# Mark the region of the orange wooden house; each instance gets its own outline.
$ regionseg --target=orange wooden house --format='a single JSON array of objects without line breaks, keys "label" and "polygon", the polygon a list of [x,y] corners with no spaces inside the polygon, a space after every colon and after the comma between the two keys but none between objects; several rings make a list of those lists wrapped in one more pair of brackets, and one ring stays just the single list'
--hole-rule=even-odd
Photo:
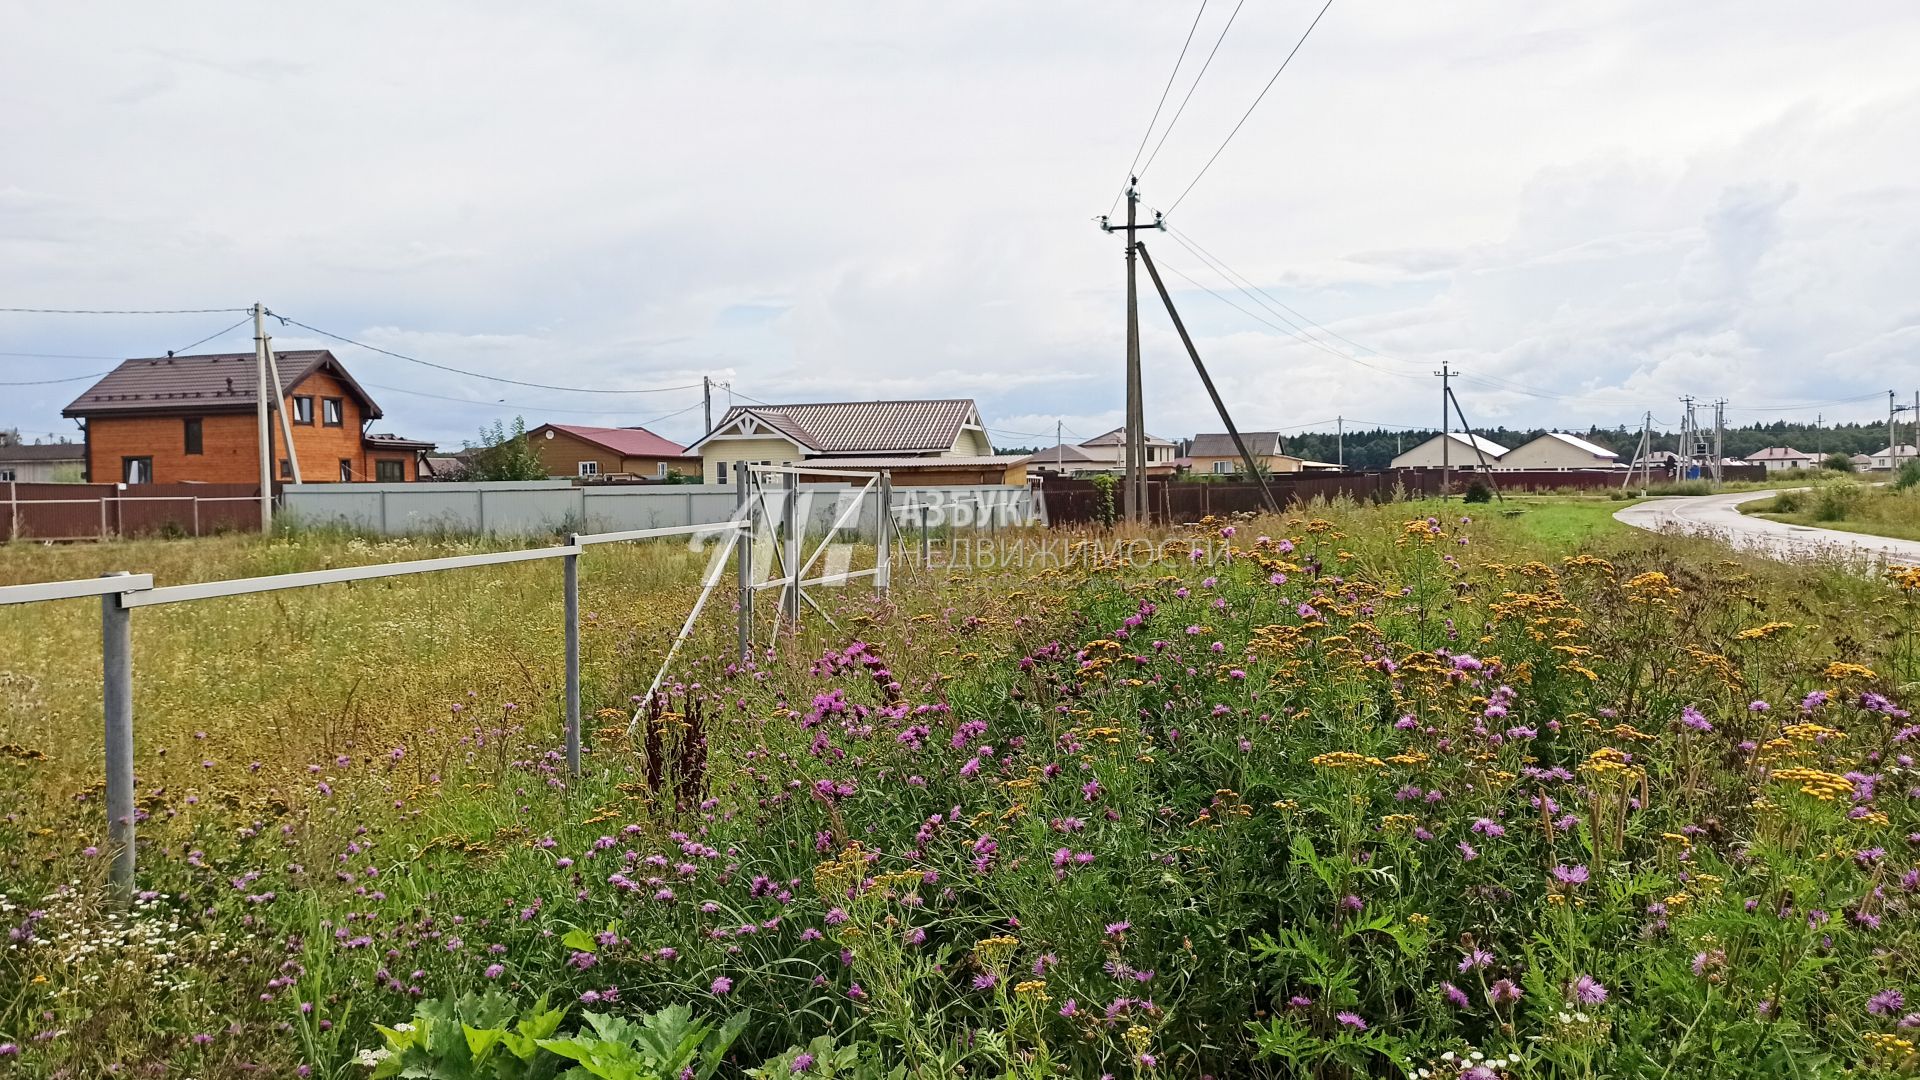
[{"label": "orange wooden house", "polygon": [[[202,482],[258,484],[259,476],[255,354],[241,353],[125,360],[64,409],[62,415],[85,422],[86,479],[92,482],[155,483]],[[368,432],[369,425],[384,415],[379,407],[328,350],[279,352],[277,361],[302,482],[404,482],[420,479],[422,460],[435,444]],[[277,480],[292,481],[293,471],[281,426],[269,403],[271,444]]]}]

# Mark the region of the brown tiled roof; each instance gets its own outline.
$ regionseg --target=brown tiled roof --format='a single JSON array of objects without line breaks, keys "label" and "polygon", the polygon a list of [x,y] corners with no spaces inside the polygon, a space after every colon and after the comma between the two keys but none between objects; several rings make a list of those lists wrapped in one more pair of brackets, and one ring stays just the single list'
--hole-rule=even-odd
[{"label": "brown tiled roof", "polygon": [[[1195,435],[1188,453],[1188,457],[1238,457],[1239,452],[1230,435],[1225,433],[1201,433]],[[1251,454],[1257,457],[1276,456],[1287,456],[1280,433],[1267,431],[1240,433]]]},{"label": "brown tiled roof", "polygon": [[85,443],[44,443],[40,444],[22,444],[0,445],[0,462],[16,462],[83,461],[86,456]]},{"label": "brown tiled roof", "polygon": [[944,451],[952,448],[965,424],[977,421],[977,411],[971,399],[936,399],[928,400],[872,401],[736,406],[725,415],[715,430],[719,430],[744,414],[754,416],[809,449],[826,454]]},{"label": "brown tiled roof", "polygon": [[380,448],[431,451],[438,447],[434,442],[406,438],[388,433],[372,433],[363,437],[363,445],[376,449]]},{"label": "brown tiled roof", "polygon": [[687,456],[685,448],[642,427],[602,427],[578,425],[548,424],[529,432],[529,438],[538,438],[543,430],[549,428],[604,448],[625,457],[654,457],[663,458]]},{"label": "brown tiled roof", "polygon": [[1076,444],[1061,444],[1053,447],[1046,447],[1035,452],[1030,457],[1030,463],[1036,465],[1071,465],[1105,461],[1106,459],[1094,457]]},{"label": "brown tiled roof", "polygon": [[[132,359],[123,362],[61,411],[65,417],[118,414],[246,411],[254,407],[256,399],[255,356],[254,352]],[[327,350],[296,350],[275,354],[283,395],[319,368],[325,367],[358,398],[370,420],[384,416],[380,408]]]}]

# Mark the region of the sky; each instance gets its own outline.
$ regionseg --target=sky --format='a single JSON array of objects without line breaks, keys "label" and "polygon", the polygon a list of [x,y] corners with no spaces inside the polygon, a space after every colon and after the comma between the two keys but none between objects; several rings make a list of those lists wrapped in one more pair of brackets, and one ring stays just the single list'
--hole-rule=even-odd
[{"label": "sky", "polygon": [[[386,410],[376,429],[458,446],[495,418],[648,427],[686,443],[703,431],[700,380],[716,379],[715,417],[729,402],[972,396],[1003,447],[1093,436],[1121,422],[1126,288],[1121,240],[1097,229],[1144,144],[1142,208],[1169,214],[1145,242],[1242,429],[1438,423],[1442,362],[1471,421],[1520,428],[1678,422],[1679,395],[1729,399],[1728,421],[1884,418],[1888,388],[1912,401],[1920,368],[1920,7],[1907,0],[1644,2],[1337,0],[1204,176],[1201,172],[1325,0],[867,2],[254,4],[0,3],[0,307],[129,309],[266,307],[309,326],[438,364],[595,393],[507,385],[409,363],[272,321],[276,348],[330,347]],[[39,439],[78,431],[58,413],[88,382],[29,386],[184,347],[243,318],[242,314],[0,316],[0,424]],[[1169,438],[1221,428],[1146,274],[1139,278],[1148,429]],[[194,351],[251,350],[245,325]]]}]

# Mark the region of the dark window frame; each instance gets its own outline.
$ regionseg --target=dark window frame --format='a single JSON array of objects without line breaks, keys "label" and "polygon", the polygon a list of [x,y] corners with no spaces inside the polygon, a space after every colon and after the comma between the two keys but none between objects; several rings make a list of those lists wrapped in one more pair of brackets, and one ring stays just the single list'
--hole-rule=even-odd
[{"label": "dark window frame", "polygon": [[183,454],[190,456],[202,456],[204,452],[204,428],[202,418],[196,417],[183,418]]},{"label": "dark window frame", "polygon": [[[377,458],[375,462],[375,481],[382,483],[405,483],[405,459],[391,458]],[[388,477],[389,468],[399,475]]]},{"label": "dark window frame", "polygon": [[[321,420],[324,427],[344,427],[344,397],[323,397],[321,401],[322,407]],[[328,419],[328,413],[333,414],[333,419]]]},{"label": "dark window frame", "polygon": [[[291,397],[292,407],[292,424],[299,426],[311,426],[315,425],[314,399],[312,395],[297,395]],[[304,419],[302,415],[302,403],[304,403]]]},{"label": "dark window frame", "polygon": [[351,459],[339,459],[340,473],[339,478],[341,482],[352,482],[352,463]]},{"label": "dark window frame", "polygon": [[[129,485],[154,483],[153,460],[151,455],[139,455],[135,456],[122,456],[122,482]],[[145,479],[141,480],[132,479],[131,473],[135,463],[139,463],[145,473]]]},{"label": "dark window frame", "polygon": [[293,471],[291,459],[283,457],[279,459],[279,463],[278,470],[280,479],[285,480],[293,480]]}]

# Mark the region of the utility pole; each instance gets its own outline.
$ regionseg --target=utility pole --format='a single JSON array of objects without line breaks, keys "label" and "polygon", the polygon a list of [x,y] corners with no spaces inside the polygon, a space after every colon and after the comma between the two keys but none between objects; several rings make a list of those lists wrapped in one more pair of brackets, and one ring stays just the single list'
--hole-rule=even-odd
[{"label": "utility pole", "polygon": [[1712,478],[1716,489],[1722,482],[1724,427],[1724,413],[1727,399],[1721,398],[1713,402],[1715,410],[1715,426],[1713,444]]},{"label": "utility pole", "polygon": [[1635,457],[1630,461],[1628,474],[1623,478],[1622,491],[1626,491],[1631,482],[1636,466],[1642,473],[1644,487],[1648,482],[1647,478],[1650,467],[1651,452],[1650,435],[1651,416],[1650,411],[1645,414],[1642,433],[1638,441]]},{"label": "utility pole", "polygon": [[1344,470],[1344,436],[1343,417],[1336,416],[1337,462]]},{"label": "utility pole", "polygon": [[709,376],[703,375],[703,394],[705,433],[711,434],[713,427],[713,423],[711,410],[712,406],[712,381]]},{"label": "utility pole", "polygon": [[1136,261],[1137,231],[1142,228],[1165,229],[1158,212],[1152,225],[1141,226],[1137,219],[1138,203],[1137,178],[1130,177],[1126,191],[1127,221],[1124,227],[1112,225],[1104,214],[1099,219],[1101,230],[1110,233],[1123,230],[1126,234],[1127,302],[1126,363],[1126,418],[1123,430],[1125,447],[1124,454],[1123,510],[1128,521],[1138,522],[1146,510],[1144,410],[1139,338]]},{"label": "utility pole", "polygon": [[1442,379],[1442,416],[1443,422],[1441,431],[1442,473],[1441,496],[1444,502],[1448,497],[1450,490],[1450,421],[1448,407],[1451,394],[1450,389],[1450,369],[1447,363],[1443,361],[1442,370],[1432,373]]},{"label": "utility pole", "polygon": [[1897,471],[1899,466],[1897,445],[1895,438],[1895,405],[1896,391],[1889,390],[1889,398],[1887,427],[1889,446],[1889,452],[1888,457],[1890,468]]},{"label": "utility pole", "polygon": [[1456,416],[1461,420],[1464,438],[1473,448],[1479,461],[1481,470],[1487,482],[1491,487],[1495,498],[1504,503],[1504,495],[1500,490],[1492,469],[1485,456],[1485,452],[1473,435],[1456,396],[1448,389],[1445,394],[1446,400],[1451,401]]},{"label": "utility pole", "polygon": [[271,345],[271,337],[266,335],[263,339],[268,381],[274,392],[274,406],[281,433],[288,452],[290,477],[295,484],[301,482],[301,471],[288,414],[285,390],[282,386],[275,353]]},{"label": "utility pole", "polygon": [[267,383],[266,340],[263,321],[265,307],[257,301],[252,310],[256,345],[256,415],[259,467],[261,529],[264,534],[270,532],[272,527],[271,450],[267,411]]}]

